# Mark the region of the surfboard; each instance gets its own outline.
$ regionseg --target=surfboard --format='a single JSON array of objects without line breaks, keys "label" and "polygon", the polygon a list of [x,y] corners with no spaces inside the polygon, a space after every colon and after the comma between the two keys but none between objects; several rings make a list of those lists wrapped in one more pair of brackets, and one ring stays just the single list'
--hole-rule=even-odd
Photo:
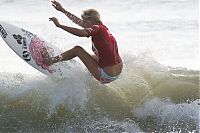
[{"label": "surfboard", "polygon": [[55,65],[47,66],[44,62],[44,60],[42,54],[44,48],[47,49],[50,56],[54,56],[60,54],[62,51],[58,48],[57,47],[52,45],[36,35],[24,29],[8,23],[4,22],[0,22],[0,34],[3,39],[10,48],[20,57],[26,62],[33,67],[44,74],[53,77],[60,78],[64,78],[64,74],[65,75],[62,70],[62,69],[67,69],[65,68],[70,66],[65,63],[65,65],[58,63],[53,64]]}]

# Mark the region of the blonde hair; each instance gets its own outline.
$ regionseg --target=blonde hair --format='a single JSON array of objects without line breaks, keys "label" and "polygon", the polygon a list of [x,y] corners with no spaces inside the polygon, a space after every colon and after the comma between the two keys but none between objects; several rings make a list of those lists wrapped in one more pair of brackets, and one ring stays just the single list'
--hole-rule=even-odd
[{"label": "blonde hair", "polygon": [[99,22],[97,23],[101,22],[101,20],[100,15],[98,11],[94,9],[88,9],[83,11],[81,16],[83,19],[87,19],[88,20],[93,19],[97,22]]}]

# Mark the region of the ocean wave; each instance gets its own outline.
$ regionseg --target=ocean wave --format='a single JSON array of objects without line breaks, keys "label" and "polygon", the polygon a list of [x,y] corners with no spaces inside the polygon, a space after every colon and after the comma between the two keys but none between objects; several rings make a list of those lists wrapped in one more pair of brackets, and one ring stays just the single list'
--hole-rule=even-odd
[{"label": "ocean wave", "polygon": [[[150,121],[147,123],[142,119],[147,119],[149,115],[157,121],[164,122],[159,126],[167,126],[161,131],[169,131],[173,128],[168,128],[171,122],[171,127],[174,127],[174,130],[188,126],[187,122],[194,124],[188,131],[195,130],[197,121],[195,112],[188,111],[179,115],[171,115],[175,108],[177,114],[181,110],[196,110],[197,102],[192,102],[199,99],[198,89],[199,81],[199,75],[198,71],[187,70],[183,68],[176,72],[177,68],[167,67],[157,62],[153,58],[143,55],[141,56],[129,56],[124,59],[124,69],[119,79],[105,86],[98,83],[85,69],[71,70],[72,74],[69,73],[69,78],[62,80],[54,80],[48,77],[41,75],[30,75],[19,73],[0,73],[0,107],[0,114],[1,119],[0,124],[1,126],[0,131],[41,131],[55,131],[88,132],[92,131],[99,132],[120,132],[143,131],[159,131],[159,129],[154,128],[156,123]],[[186,123],[182,125],[174,125],[175,120],[181,123],[184,119]],[[153,128],[145,128],[145,123]],[[172,113],[163,112],[167,110]],[[165,100],[170,98],[170,102]],[[95,122],[92,125],[91,121]],[[174,119],[168,119],[168,117],[172,118]],[[127,122],[127,118],[130,120]]]}]

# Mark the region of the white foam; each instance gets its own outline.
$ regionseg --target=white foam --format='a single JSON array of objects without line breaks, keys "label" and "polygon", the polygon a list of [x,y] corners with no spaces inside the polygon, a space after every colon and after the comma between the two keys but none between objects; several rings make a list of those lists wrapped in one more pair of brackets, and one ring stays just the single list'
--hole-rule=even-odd
[{"label": "white foam", "polygon": [[139,118],[144,119],[150,116],[151,117],[156,118],[160,123],[160,125],[162,125],[166,124],[171,125],[175,124],[180,121],[184,121],[186,122],[193,121],[197,126],[199,123],[199,105],[198,100],[194,101],[190,103],[182,103],[176,104],[172,102],[168,99],[162,100],[158,98],[154,97],[154,98],[146,102],[142,106],[138,108],[133,112],[135,116]]}]

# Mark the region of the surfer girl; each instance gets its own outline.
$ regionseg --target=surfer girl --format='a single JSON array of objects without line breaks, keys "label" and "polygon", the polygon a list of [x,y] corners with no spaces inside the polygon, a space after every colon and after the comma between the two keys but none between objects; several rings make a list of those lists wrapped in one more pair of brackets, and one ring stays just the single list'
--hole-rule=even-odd
[{"label": "surfer girl", "polygon": [[91,37],[92,43],[92,49],[95,55],[91,55],[87,52],[80,46],[76,46],[69,50],[59,55],[54,57],[50,57],[48,56],[48,52],[44,52],[43,54],[44,58],[44,62],[49,66],[60,61],[66,61],[76,57],[79,57],[80,59],[95,78],[103,84],[109,83],[117,79],[119,76],[122,70],[123,66],[122,60],[118,52],[118,48],[117,43],[115,39],[106,26],[102,23],[99,12],[94,9],[92,9],[84,10],[81,16],[82,19],[81,19],[64,9],[60,3],[54,0],[55,1],[50,1],[52,2],[52,6],[57,10],[63,13],[71,20],[76,24],[82,27],[81,29],[60,24],[57,18],[53,17],[48,19],[54,22],[55,26],[64,30],[76,36],[83,37]]}]

